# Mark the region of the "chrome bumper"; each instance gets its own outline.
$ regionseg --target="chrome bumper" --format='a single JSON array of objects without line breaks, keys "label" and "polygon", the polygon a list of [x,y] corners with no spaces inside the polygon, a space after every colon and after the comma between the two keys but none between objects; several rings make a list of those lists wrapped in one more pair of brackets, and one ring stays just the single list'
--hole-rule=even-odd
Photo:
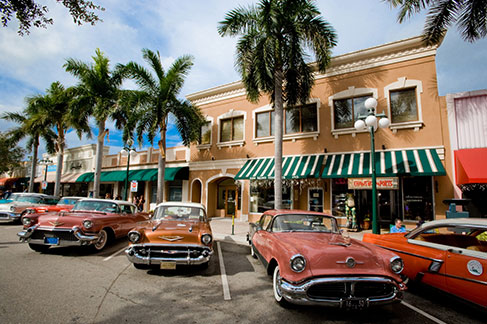
[{"label": "chrome bumper", "polygon": [[198,257],[191,257],[191,253],[195,250],[196,246],[186,245],[177,245],[177,249],[168,250],[170,254],[186,255],[183,257],[163,257],[151,255],[150,251],[144,255],[136,249],[147,247],[164,249],[165,248],[174,248],[174,245],[146,244],[134,244],[125,250],[128,260],[132,262],[132,263],[148,265],[158,265],[162,262],[173,262],[177,265],[200,265],[209,262],[213,251],[209,248],[205,248]]},{"label": "chrome bumper", "polygon": [[0,212],[0,221],[15,221],[20,220],[21,216],[21,213],[4,212]]},{"label": "chrome bumper", "polygon": [[[354,302],[360,300],[361,308],[365,307],[382,305],[399,302],[403,299],[403,292],[406,288],[406,286],[391,279],[383,277],[332,277],[330,278],[320,278],[312,279],[303,283],[297,284],[290,283],[281,279],[280,284],[280,291],[282,296],[289,302],[294,304],[305,305],[327,306],[334,307],[347,308]],[[368,282],[383,283],[393,285],[393,292],[387,296],[373,296],[364,298],[362,297],[358,298],[350,294],[349,296],[340,298],[312,298],[308,296],[307,291],[311,286],[322,283],[340,283],[345,282],[352,283],[361,282]]]},{"label": "chrome bumper", "polygon": [[[59,243],[54,246],[78,246],[94,244],[99,238],[98,234],[87,235],[83,234],[79,228],[75,226],[71,229],[48,228],[44,227],[39,227],[39,225],[34,225],[18,233],[19,239],[22,242],[26,242],[34,244],[43,245],[54,245],[46,243],[44,239],[31,239],[32,236],[36,230],[40,230],[52,233],[52,235],[59,238]],[[65,240],[55,234],[57,233],[62,233],[60,232],[73,234],[76,240]]]}]

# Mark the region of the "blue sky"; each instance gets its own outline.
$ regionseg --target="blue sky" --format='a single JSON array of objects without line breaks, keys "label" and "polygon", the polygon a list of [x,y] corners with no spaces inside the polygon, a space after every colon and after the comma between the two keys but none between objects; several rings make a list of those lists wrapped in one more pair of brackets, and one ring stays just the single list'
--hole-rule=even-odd
[{"label": "blue sky", "polygon": [[[186,80],[181,96],[238,80],[239,76],[234,67],[234,56],[236,39],[220,37],[217,32],[217,25],[228,11],[238,6],[257,2],[248,0],[137,0],[110,0],[96,1],[107,9],[98,15],[104,20],[95,26],[86,25],[78,26],[73,23],[65,8],[50,1],[50,11],[48,15],[54,19],[54,24],[46,29],[32,29],[30,34],[23,37],[17,36],[17,23],[13,20],[7,28],[0,28],[0,112],[21,110],[24,106],[24,97],[44,92],[53,81],[60,81],[67,86],[75,85],[76,80],[62,68],[67,58],[72,57],[89,63],[96,48],[100,48],[110,59],[113,65],[133,61],[142,63],[141,48],[159,50],[166,68],[179,56],[189,54],[194,56],[194,66]],[[380,0],[320,0],[315,1],[325,19],[334,27],[338,35],[338,46],[332,50],[334,56],[414,36],[420,35],[424,24],[424,14],[416,16],[401,25],[396,22],[397,10]],[[485,60],[487,56],[487,38],[472,44],[462,40],[456,28],[451,28],[438,51],[437,58],[438,83],[440,95],[459,92],[486,89],[487,71]],[[120,131],[116,130],[113,123],[109,123],[111,152],[118,152],[121,146]],[[95,142],[96,137],[79,139],[73,131],[67,137],[68,148]],[[168,133],[168,147],[180,144],[180,139],[174,127],[170,127]],[[4,131],[16,125],[0,119],[0,130]],[[125,88],[134,88],[133,82],[126,82]],[[143,143],[142,147],[148,147],[149,143]]]}]

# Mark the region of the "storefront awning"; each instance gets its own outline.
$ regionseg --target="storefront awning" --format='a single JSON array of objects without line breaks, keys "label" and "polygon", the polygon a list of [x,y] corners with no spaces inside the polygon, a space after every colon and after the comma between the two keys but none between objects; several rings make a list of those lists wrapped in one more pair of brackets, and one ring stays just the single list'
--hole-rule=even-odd
[{"label": "storefront awning", "polygon": [[11,185],[16,182],[16,181],[21,178],[13,177],[15,178],[0,178],[0,187],[2,187],[6,186]]},{"label": "storefront awning", "polygon": [[[140,169],[138,170],[133,170],[129,171],[129,175],[128,180],[130,181],[134,180],[139,181],[156,181],[157,179],[158,169]],[[172,168],[165,168],[165,181],[172,181],[176,179],[186,180],[189,179],[189,167],[176,167]],[[100,182],[116,182],[125,181],[126,177],[126,171],[117,170],[117,171],[101,171]],[[88,172],[83,174],[76,179],[76,182],[94,182],[94,172]]]},{"label": "storefront awning", "polygon": [[46,179],[47,182],[50,183],[54,183],[56,179],[56,172],[47,172],[47,176],[44,176],[44,174],[40,176],[35,178],[34,181],[36,183],[40,183]]},{"label": "storefront awning", "polygon": [[[382,177],[402,175],[423,176],[435,176],[446,175],[446,172],[435,149],[414,149],[410,150],[384,151],[375,153],[376,159],[376,175]],[[345,154],[336,154],[328,155],[326,160],[324,169],[322,174],[322,178],[338,178],[361,177],[371,177],[371,153],[347,153]]]},{"label": "storefront awning", "polygon": [[61,176],[61,183],[75,183],[77,180],[83,173],[66,173]]},{"label": "storefront awning", "polygon": [[[299,156],[289,156],[283,157],[282,168],[282,179],[293,179],[318,178],[324,159],[324,155],[303,155]],[[249,159],[240,170],[235,177],[236,180],[247,179],[274,179],[274,157],[267,157],[269,158]]]},{"label": "storefront awning", "polygon": [[455,158],[455,164],[456,184],[460,185],[478,183],[487,183],[487,169],[485,166],[487,159],[487,148],[479,148],[475,149],[466,149],[458,150],[454,152]]}]

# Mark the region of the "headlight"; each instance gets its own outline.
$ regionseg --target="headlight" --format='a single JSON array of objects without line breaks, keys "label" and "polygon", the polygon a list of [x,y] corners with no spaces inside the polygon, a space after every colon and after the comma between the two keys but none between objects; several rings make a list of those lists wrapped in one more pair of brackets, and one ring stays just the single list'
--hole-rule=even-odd
[{"label": "headlight", "polygon": [[201,240],[203,244],[208,245],[212,242],[212,236],[209,234],[204,234],[203,236],[202,234]]},{"label": "headlight", "polygon": [[290,260],[290,266],[293,271],[297,272],[301,272],[305,269],[306,265],[306,261],[304,257],[303,256],[298,254],[298,255],[293,256]]},{"label": "headlight", "polygon": [[32,214],[36,212],[36,210],[32,209],[27,209],[27,214]]},{"label": "headlight", "polygon": [[135,231],[131,231],[130,233],[129,231],[128,238],[131,243],[136,243],[140,240],[141,236],[141,234],[140,233]]},{"label": "headlight", "polygon": [[398,274],[401,273],[404,267],[403,261],[400,257],[396,256],[390,260],[390,263],[391,269],[394,273]]},{"label": "headlight", "polygon": [[26,217],[24,217],[23,219],[22,217],[22,222],[24,226],[29,226],[31,224],[32,220],[30,218]]},{"label": "headlight", "polygon": [[11,212],[15,212],[16,208],[15,206],[10,206],[10,210]]},{"label": "headlight", "polygon": [[84,222],[83,220],[83,227],[87,229],[89,229],[93,226],[93,222],[89,220],[85,220]]}]

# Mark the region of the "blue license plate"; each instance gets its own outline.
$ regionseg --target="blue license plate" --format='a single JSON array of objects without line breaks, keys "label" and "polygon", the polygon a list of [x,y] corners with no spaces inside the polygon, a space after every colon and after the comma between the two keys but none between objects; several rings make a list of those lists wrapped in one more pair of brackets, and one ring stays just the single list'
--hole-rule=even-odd
[{"label": "blue license plate", "polygon": [[45,244],[56,245],[60,244],[59,243],[59,238],[55,237],[45,237]]}]

